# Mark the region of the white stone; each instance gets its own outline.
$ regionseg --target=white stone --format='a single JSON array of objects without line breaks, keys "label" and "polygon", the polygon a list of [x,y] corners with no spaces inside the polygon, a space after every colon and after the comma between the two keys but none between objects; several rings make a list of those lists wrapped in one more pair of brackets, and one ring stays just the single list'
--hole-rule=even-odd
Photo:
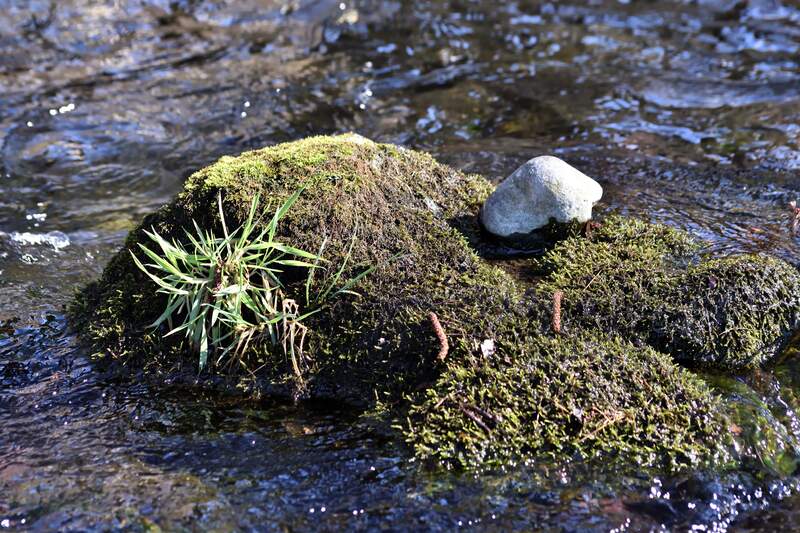
[{"label": "white stone", "polygon": [[494,339],[485,339],[480,345],[481,352],[484,357],[489,357],[493,356],[496,352],[496,347]]},{"label": "white stone", "polygon": [[541,156],[528,161],[503,181],[490,196],[485,203],[481,212],[481,220],[486,230],[496,236],[507,237],[518,234],[526,234],[546,226],[551,218],[558,222],[564,223],[574,220],[585,222],[591,219],[593,206],[602,196],[602,187],[594,180],[560,159],[552,156]]}]

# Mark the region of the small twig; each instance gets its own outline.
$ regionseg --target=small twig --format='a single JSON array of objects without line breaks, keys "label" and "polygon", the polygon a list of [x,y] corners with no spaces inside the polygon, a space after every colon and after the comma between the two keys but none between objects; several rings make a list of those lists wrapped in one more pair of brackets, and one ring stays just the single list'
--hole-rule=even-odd
[{"label": "small twig", "polygon": [[571,414],[571,411],[567,409],[567,408],[560,404],[556,397],[552,397],[551,400],[554,406],[560,410],[561,411],[569,415]]},{"label": "small twig", "polygon": [[600,223],[595,221],[589,220],[584,224],[583,229],[584,235],[587,239],[591,239],[593,235],[593,231],[601,227]]},{"label": "small twig", "polygon": [[561,304],[563,295],[563,291],[558,290],[553,293],[552,314],[552,320],[551,324],[553,332],[557,334],[561,334]]},{"label": "small twig", "polygon": [[434,312],[430,312],[429,317],[438,340],[440,348],[437,357],[440,362],[444,362],[449,351],[449,344],[445,333],[439,321],[437,316]]},{"label": "small twig", "polygon": [[583,289],[584,291],[589,288],[589,287],[598,277],[603,271],[603,268],[600,268],[594,275],[586,285]]},{"label": "small twig", "polygon": [[793,200],[789,202],[789,207],[791,215],[790,228],[792,235],[797,235],[800,230],[800,207],[798,207],[796,201]]},{"label": "small twig", "polygon": [[593,439],[601,432],[610,426],[625,419],[627,415],[621,411],[615,411],[610,418],[604,414],[604,421],[595,428],[595,429],[578,440],[579,443],[583,442],[589,439]]},{"label": "small twig", "polygon": [[445,402],[451,400],[452,398],[453,392],[450,392],[439,400],[433,407],[434,410],[438,410]]},{"label": "small twig", "polygon": [[459,403],[458,406],[461,411],[469,418],[474,422],[482,429],[488,433],[492,431],[490,427],[477,415],[472,411],[463,403]]},{"label": "small twig", "polygon": [[502,421],[501,417],[490,412],[476,405],[469,405],[468,407],[479,415],[485,419],[487,419],[493,423],[493,425],[496,425]]}]

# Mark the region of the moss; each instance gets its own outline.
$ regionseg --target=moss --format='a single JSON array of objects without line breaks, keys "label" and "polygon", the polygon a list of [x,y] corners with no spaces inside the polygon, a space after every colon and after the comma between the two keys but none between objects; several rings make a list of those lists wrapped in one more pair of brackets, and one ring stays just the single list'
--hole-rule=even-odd
[{"label": "moss", "polygon": [[[193,174],[173,202],[149,216],[130,235],[101,278],[81,291],[70,311],[75,329],[107,360],[124,362],[144,375],[189,376],[196,383],[197,359],[188,357],[179,340],[148,328],[166,304],[151,281],[136,267],[130,255],[151,227],[167,238],[184,242],[193,219],[203,228],[222,234],[215,201],[220,194],[229,226],[242,222],[255,194],[260,194],[263,218],[301,187],[302,195],[279,225],[279,240],[310,251],[323,249],[328,274],[337,270],[353,248],[344,277],[355,275],[368,266],[376,269],[356,287],[361,296],[343,296],[307,320],[305,397],[333,399],[382,413],[369,418],[408,420],[402,431],[419,456],[470,466],[501,463],[515,457],[609,454],[674,468],[715,458],[728,432],[713,392],[669,358],[734,366],[755,361],[755,352],[778,344],[795,322],[797,273],[779,261],[753,257],[697,262],[698,246],[681,231],[610,216],[600,228],[568,227],[568,237],[530,265],[541,279],[527,292],[507,272],[481,258],[471,245],[480,233],[476,214],[492,187],[485,179],[443,166],[425,154],[345,135],[312,138],[227,157]],[[281,350],[253,342],[241,367],[213,366],[201,382],[244,390],[249,395],[291,396],[299,392],[291,366]],[[549,328],[552,292],[564,291],[562,322],[568,336],[553,338]],[[288,296],[304,304],[305,272],[288,270],[281,274]],[[436,359],[440,347],[429,314],[436,313],[451,345],[444,364]],[[486,339],[496,342],[496,354],[480,347]]]},{"label": "moss", "polygon": [[[227,220],[242,221],[254,195],[260,192],[265,216],[297,189],[304,186],[303,194],[279,226],[280,239],[303,249],[317,251],[325,240],[324,254],[332,271],[339,268],[351,242],[355,242],[346,277],[373,265],[377,269],[357,287],[364,297],[341,298],[306,322],[311,331],[305,345],[314,358],[308,372],[307,395],[333,398],[359,404],[374,400],[376,388],[395,399],[436,373],[438,345],[428,314],[435,311],[451,338],[451,358],[459,359],[473,338],[488,337],[522,298],[509,274],[482,261],[452,224],[476,224],[478,207],[492,188],[482,177],[466,175],[436,162],[429,155],[375,143],[354,135],[317,137],[225,158],[191,176],[174,202],[150,216],[129,236],[123,251],[113,258],[100,281],[83,291],[73,312],[80,330],[96,347],[115,356],[138,355],[149,366],[181,365],[180,348],[146,329],[165,305],[152,284],[135,266],[127,251],[144,239],[143,230],[152,226],[167,238],[184,239],[183,230],[192,219],[219,232],[215,206],[217,193],[221,191]],[[289,395],[293,376],[282,352],[265,345],[252,350],[246,364],[249,370],[259,369],[258,381],[246,385],[284,385]],[[304,275],[287,271],[284,278],[289,296],[304,302]]]},{"label": "moss", "polygon": [[774,358],[800,324],[800,275],[795,267],[781,260],[767,256],[751,255],[738,255],[725,258],[706,261],[692,266],[682,275],[666,309],[662,337],[658,342],[670,349],[677,359],[732,368],[738,368],[766,363]]},{"label": "moss", "polygon": [[685,364],[729,370],[757,366],[770,360],[800,324],[800,273],[784,261],[760,255],[736,255],[721,259],[708,259],[698,254],[700,247],[685,232],[611,215],[589,237],[576,236],[560,242],[532,266],[543,278],[536,288],[539,298],[546,298],[558,290],[563,291],[562,322],[566,330],[587,328],[614,332],[640,345],[649,345]]},{"label": "moss", "polygon": [[475,358],[469,365],[451,365],[438,381],[411,410],[407,433],[409,443],[420,457],[471,467],[547,458],[613,456],[623,455],[628,460],[644,466],[668,467],[672,470],[693,466],[717,454],[718,461],[724,457],[723,446],[727,432],[718,401],[700,379],[673,364],[669,357],[648,348],[638,348],[620,339],[599,334],[587,334],[580,337],[530,338],[518,343],[500,343],[494,357]]}]

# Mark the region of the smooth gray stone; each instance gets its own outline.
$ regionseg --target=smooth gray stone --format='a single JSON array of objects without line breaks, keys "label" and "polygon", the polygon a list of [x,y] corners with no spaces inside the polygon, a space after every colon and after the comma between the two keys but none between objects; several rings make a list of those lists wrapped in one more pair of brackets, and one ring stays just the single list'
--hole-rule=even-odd
[{"label": "smooth gray stone", "polygon": [[486,201],[481,212],[481,220],[486,230],[492,234],[501,237],[526,234],[546,226],[551,219],[563,223],[571,221],[585,222],[591,219],[593,206],[602,196],[602,187],[597,182],[560,159],[552,156],[541,156],[530,160],[519,168],[501,183]]}]

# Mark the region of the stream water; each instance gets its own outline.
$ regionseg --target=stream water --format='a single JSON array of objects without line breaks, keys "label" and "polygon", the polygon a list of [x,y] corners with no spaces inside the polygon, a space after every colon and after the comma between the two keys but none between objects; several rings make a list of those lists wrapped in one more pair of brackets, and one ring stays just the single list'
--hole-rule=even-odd
[{"label": "stream water", "polygon": [[[780,0],[585,1],[199,0],[150,1],[0,0],[0,530],[360,530],[547,529],[580,530],[776,530],[800,522],[800,477],[755,468],[721,477],[698,473],[677,478],[623,476],[585,465],[520,465],[506,472],[434,473],[411,462],[407,453],[342,411],[329,406],[252,404],[202,393],[119,383],[94,368],[65,323],[62,309],[78,286],[97,276],[135,223],[178,191],[186,175],[223,155],[312,134],[354,131],[371,138],[427,150],[452,165],[500,180],[528,157],[556,153],[604,183],[603,209],[614,209],[691,230],[719,253],[756,249],[797,262],[798,242],[790,233],[788,202],[800,194],[800,3]],[[751,384],[789,431],[798,432],[797,416],[783,398],[800,394],[800,371],[789,365],[740,382]]]}]

